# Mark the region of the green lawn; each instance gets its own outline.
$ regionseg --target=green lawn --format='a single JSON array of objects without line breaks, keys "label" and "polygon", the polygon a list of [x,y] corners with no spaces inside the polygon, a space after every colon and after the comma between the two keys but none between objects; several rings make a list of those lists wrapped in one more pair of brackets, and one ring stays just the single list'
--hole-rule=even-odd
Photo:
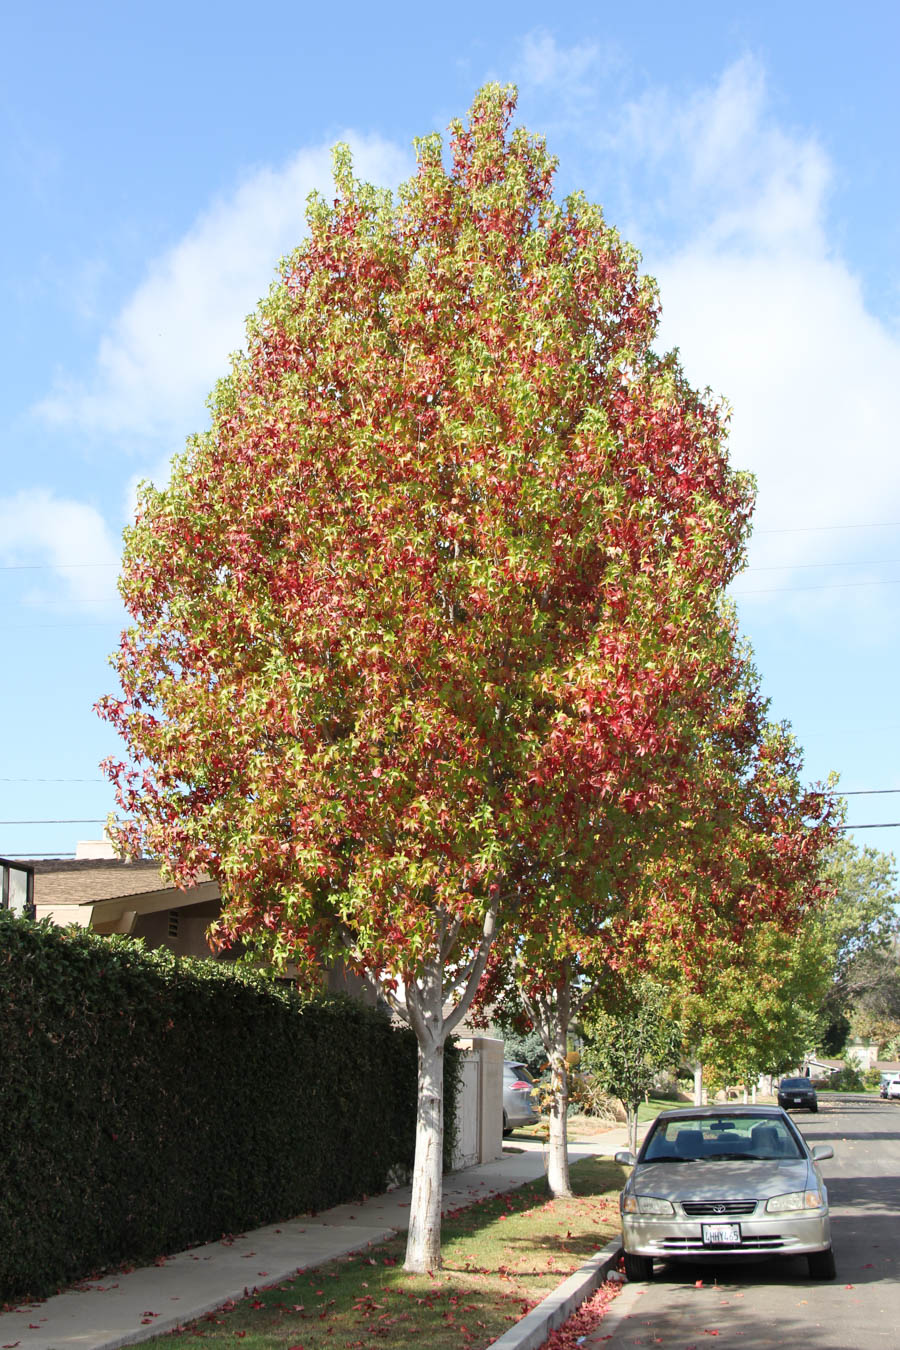
[{"label": "green lawn", "polygon": [[300,1274],[274,1287],[252,1291],[250,1296],[153,1342],[162,1350],[185,1350],[202,1338],[212,1346],[258,1350],[338,1350],[378,1346],[388,1350],[458,1350],[459,1346],[477,1350],[490,1344],[619,1231],[617,1197],[624,1180],[624,1170],[610,1162],[590,1158],[572,1166],[573,1200],[551,1200],[544,1180],[455,1212],[443,1221],[443,1269],[431,1276],[412,1276],[403,1271],[404,1237]]}]

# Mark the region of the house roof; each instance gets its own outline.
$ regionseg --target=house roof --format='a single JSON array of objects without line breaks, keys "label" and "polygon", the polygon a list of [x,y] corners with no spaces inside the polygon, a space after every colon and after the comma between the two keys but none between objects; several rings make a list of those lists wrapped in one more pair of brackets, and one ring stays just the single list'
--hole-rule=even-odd
[{"label": "house roof", "polygon": [[[168,892],[187,898],[190,894],[178,890],[170,881],[163,881],[158,864],[150,860],[126,861],[116,859],[58,860],[34,860],[34,899],[38,905],[89,904],[155,892]],[[210,877],[205,873],[198,876],[198,884],[209,883]]]}]

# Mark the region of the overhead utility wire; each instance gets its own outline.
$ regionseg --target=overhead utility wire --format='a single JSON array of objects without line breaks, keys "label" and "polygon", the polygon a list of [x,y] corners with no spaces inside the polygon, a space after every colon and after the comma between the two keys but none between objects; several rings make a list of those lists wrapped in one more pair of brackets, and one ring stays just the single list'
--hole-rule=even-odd
[{"label": "overhead utility wire", "polygon": [[763,534],[809,532],[837,530],[847,530],[869,528],[900,528],[900,521],[895,522],[873,522],[854,524],[839,524],[802,527],[784,527],[772,529],[758,529],[753,531],[754,534]]},{"label": "overhead utility wire", "polygon": [[900,578],[894,579],[883,579],[851,583],[828,583],[820,586],[786,587],[739,590],[732,592],[735,597],[747,595],[829,590],[900,584]]},{"label": "overhead utility wire", "polygon": [[3,855],[9,858],[37,859],[44,858],[66,860],[75,858],[75,854],[71,852],[48,851],[44,852],[33,852],[11,853]]},{"label": "overhead utility wire", "polygon": [[102,783],[108,780],[97,778],[65,778],[59,777],[55,778],[41,777],[0,777],[0,782],[7,783]]},{"label": "overhead utility wire", "polygon": [[838,830],[844,830],[883,829],[900,828],[900,822],[889,822],[881,824],[875,823],[844,825],[835,826]]},{"label": "overhead utility wire", "polygon": [[0,825],[7,826],[33,825],[86,824],[107,824],[107,817],[100,819],[60,819],[24,820],[0,820]]}]

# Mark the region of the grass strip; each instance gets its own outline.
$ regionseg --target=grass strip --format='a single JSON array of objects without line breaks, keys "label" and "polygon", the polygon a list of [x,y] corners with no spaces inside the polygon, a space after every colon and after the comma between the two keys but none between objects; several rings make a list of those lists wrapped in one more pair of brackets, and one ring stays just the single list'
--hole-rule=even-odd
[{"label": "grass strip", "polygon": [[617,1196],[625,1178],[622,1169],[609,1161],[585,1158],[572,1166],[573,1199],[551,1199],[544,1179],[452,1212],[443,1219],[443,1269],[428,1276],[413,1276],[402,1269],[406,1241],[402,1237],[303,1272],[272,1287],[255,1289],[246,1297],[150,1343],[164,1350],[186,1350],[202,1339],[210,1346],[246,1350],[366,1350],[369,1346],[391,1350],[457,1350],[461,1347],[482,1350],[524,1315],[619,1231]]}]

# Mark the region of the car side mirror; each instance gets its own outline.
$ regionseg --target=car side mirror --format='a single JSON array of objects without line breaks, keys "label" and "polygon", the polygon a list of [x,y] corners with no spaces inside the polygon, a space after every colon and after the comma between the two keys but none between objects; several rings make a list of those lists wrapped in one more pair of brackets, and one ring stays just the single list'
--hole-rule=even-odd
[{"label": "car side mirror", "polygon": [[812,1156],[815,1161],[823,1161],[834,1157],[834,1151],[832,1146],[828,1145],[815,1145],[811,1151]]},{"label": "car side mirror", "polygon": [[634,1166],[636,1161],[635,1155],[631,1151],[625,1150],[620,1150],[615,1153],[614,1158],[615,1162],[625,1166]]}]

